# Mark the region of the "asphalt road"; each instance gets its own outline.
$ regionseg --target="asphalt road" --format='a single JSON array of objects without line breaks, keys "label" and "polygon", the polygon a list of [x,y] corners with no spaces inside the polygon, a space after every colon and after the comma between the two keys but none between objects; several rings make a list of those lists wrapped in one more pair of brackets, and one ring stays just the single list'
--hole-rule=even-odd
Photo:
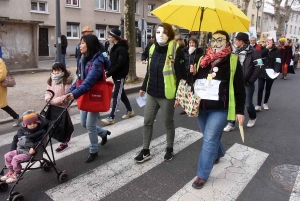
[{"label": "asphalt road", "polygon": [[[178,138],[174,147],[175,155],[172,161],[164,163],[163,158],[165,143],[165,130],[159,110],[155,123],[151,146],[152,159],[142,165],[134,163],[133,159],[140,149],[142,143],[143,125],[143,108],[138,107],[135,100],[137,93],[130,96],[131,103],[136,114],[134,119],[122,120],[121,116],[126,112],[122,103],[116,118],[116,124],[105,127],[112,132],[107,144],[103,146],[99,145],[99,157],[92,163],[88,164],[84,162],[88,154],[88,137],[85,130],[81,127],[78,121],[75,125],[75,132],[67,150],[62,153],[54,154],[58,158],[57,167],[67,171],[69,178],[69,182],[60,185],[54,171],[46,172],[39,170],[27,172],[16,188],[28,201],[73,200],[120,200],[124,201],[157,200],[220,200],[259,201],[278,201],[299,200],[299,188],[296,187],[300,161],[299,157],[300,149],[299,125],[300,111],[299,107],[300,91],[300,81],[299,69],[296,75],[289,75],[287,80],[277,79],[274,83],[269,104],[270,110],[258,113],[257,124],[252,128],[245,128],[245,143],[242,143],[238,130],[223,134],[222,141],[229,154],[216,166],[206,186],[200,190],[191,190],[190,183],[196,175],[199,154],[203,141],[198,127],[196,118],[189,118],[184,115],[179,115],[181,109],[177,108],[175,112],[175,122]],[[1,125],[0,132],[0,155],[4,155],[9,149],[9,144],[4,142],[7,138],[7,134],[18,130],[8,125]],[[0,193],[0,200],[6,200],[9,191]],[[71,109],[72,118],[78,117],[78,109]],[[3,158],[0,165],[4,165]],[[256,93],[254,101],[256,104]]]}]

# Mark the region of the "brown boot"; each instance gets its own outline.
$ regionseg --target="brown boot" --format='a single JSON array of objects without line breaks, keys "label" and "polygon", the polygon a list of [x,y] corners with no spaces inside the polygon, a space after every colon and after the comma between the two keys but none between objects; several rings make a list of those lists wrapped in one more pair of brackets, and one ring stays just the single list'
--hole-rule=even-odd
[{"label": "brown boot", "polygon": [[282,79],[286,80],[287,78],[286,79],[287,73],[286,73],[282,75],[285,75],[283,76],[284,78]]}]

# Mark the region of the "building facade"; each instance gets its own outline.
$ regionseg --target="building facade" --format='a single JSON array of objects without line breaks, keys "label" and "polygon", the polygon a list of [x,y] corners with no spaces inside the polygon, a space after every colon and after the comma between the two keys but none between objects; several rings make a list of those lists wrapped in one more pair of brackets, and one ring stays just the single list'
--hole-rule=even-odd
[{"label": "building facade", "polygon": [[[14,69],[18,69],[27,67],[37,67],[38,56],[54,56],[56,51],[54,45],[56,41],[55,26],[56,28],[56,5],[54,0],[0,0],[0,46],[2,47],[3,57],[6,63]],[[79,43],[81,36],[81,32],[84,26],[89,26],[101,42],[107,40],[107,32],[112,28],[116,27],[122,29],[122,24],[124,21],[124,0],[60,0],[61,34],[66,35],[68,40],[67,55],[71,55],[75,54],[75,46]],[[138,27],[138,21],[144,17],[147,24],[147,38],[150,39],[155,25],[160,23],[159,19],[149,12],[166,2],[162,0],[135,0],[135,10],[137,46],[141,46],[141,33]]]}]

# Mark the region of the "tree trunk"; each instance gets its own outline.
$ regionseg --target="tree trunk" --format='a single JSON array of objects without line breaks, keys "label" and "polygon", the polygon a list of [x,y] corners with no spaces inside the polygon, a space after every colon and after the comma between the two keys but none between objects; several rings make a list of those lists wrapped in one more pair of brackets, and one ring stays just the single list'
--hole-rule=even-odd
[{"label": "tree trunk", "polygon": [[208,32],[201,32],[200,38],[199,41],[199,48],[200,46],[203,50],[205,54],[206,47],[207,41],[206,43],[207,40]]},{"label": "tree trunk", "polygon": [[249,5],[250,0],[244,0],[244,7],[242,9],[244,10],[242,10],[247,17],[247,13]]},{"label": "tree trunk", "polygon": [[282,36],[284,36],[286,35],[285,30],[286,23],[288,22],[291,15],[291,10],[292,10],[291,6],[294,2],[294,0],[290,1],[285,1],[284,10],[280,6],[283,0],[275,0],[274,5],[275,15],[278,27],[277,30],[276,34],[278,39]]},{"label": "tree trunk", "polygon": [[135,20],[135,13],[134,9],[135,5],[135,0],[125,0],[124,7],[125,11],[124,12],[124,26],[125,38],[127,39],[129,47],[129,55],[130,59],[129,66],[129,72],[127,77],[127,81],[129,82],[133,82],[137,80],[138,79],[136,73],[136,39]]}]

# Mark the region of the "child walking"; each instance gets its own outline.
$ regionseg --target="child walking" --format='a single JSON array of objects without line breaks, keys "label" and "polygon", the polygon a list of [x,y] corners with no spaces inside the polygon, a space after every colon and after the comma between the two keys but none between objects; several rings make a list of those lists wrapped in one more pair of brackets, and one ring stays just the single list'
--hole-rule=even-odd
[{"label": "child walking", "polygon": [[[49,104],[54,105],[60,107],[66,107],[68,103],[64,101],[63,95],[65,95],[68,90],[71,86],[73,81],[73,77],[70,71],[67,71],[66,67],[61,63],[57,62],[53,64],[52,68],[52,72],[47,82],[47,90],[52,90],[55,94],[55,95]],[[68,143],[70,140],[72,133],[71,133],[69,138],[64,142],[62,142],[56,150],[56,152],[61,152],[68,148]],[[48,102],[49,101],[51,97],[51,93],[47,92],[46,91],[45,98],[46,102]],[[70,112],[70,110],[68,107],[68,112]]]},{"label": "child walking", "polygon": [[35,148],[46,132],[46,129],[48,124],[46,120],[39,118],[37,114],[33,110],[29,110],[23,114],[23,119],[22,128],[18,130],[17,134],[18,138],[17,149],[9,152],[4,155],[5,164],[9,171],[8,170],[7,174],[1,177],[1,182],[12,183],[16,182],[18,178],[21,173],[22,167],[20,162],[24,161],[28,161],[35,152]]}]

